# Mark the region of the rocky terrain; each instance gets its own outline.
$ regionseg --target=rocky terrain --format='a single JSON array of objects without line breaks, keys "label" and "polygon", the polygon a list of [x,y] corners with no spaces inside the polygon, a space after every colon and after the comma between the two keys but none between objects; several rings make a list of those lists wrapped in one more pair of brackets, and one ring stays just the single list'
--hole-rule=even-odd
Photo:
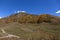
[{"label": "rocky terrain", "polygon": [[[47,14],[35,15],[21,12],[19,13],[13,14],[4,18],[0,19],[0,29],[1,27],[0,32],[0,40],[60,40],[60,17],[55,16],[53,15]],[[14,35],[10,37],[5,37],[10,35]],[[20,37],[18,38],[14,36],[16,36]],[[6,30],[6,34],[5,32]]]}]

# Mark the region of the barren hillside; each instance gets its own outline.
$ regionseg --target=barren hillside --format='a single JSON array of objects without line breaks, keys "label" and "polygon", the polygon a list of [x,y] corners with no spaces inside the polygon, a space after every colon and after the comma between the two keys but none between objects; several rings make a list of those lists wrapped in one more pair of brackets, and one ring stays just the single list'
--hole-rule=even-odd
[{"label": "barren hillside", "polygon": [[20,37],[19,39],[15,39],[14,37],[10,38],[5,38],[1,39],[2,35],[4,36],[6,34],[2,33],[1,29],[0,30],[0,36],[1,34],[0,39],[2,40],[6,39],[4,40],[60,40],[60,17],[55,16],[48,14],[35,15],[26,13],[21,13],[23,12],[15,14],[14,14],[4,18],[0,19],[0,28],[1,28],[5,30],[8,34],[12,34]]}]

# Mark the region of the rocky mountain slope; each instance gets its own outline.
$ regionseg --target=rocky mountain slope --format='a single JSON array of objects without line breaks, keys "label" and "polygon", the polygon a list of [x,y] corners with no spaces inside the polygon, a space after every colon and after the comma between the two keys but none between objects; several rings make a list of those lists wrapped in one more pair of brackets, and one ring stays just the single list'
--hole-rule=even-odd
[{"label": "rocky mountain slope", "polygon": [[60,23],[59,19],[60,21],[60,17],[58,17],[51,15],[47,14],[35,15],[22,12],[19,13],[15,14],[9,16],[2,19],[1,18],[1,22],[8,23],[16,22],[21,23],[37,23],[38,24],[44,22],[49,23],[53,23],[57,24]]},{"label": "rocky mountain slope", "polygon": [[[19,36],[20,38],[18,40],[60,40],[60,17],[55,16],[48,14],[35,15],[21,12],[19,13],[17,13],[4,18],[0,19],[0,28],[1,28],[4,29],[7,33]],[[5,34],[2,34],[1,29],[0,30],[0,35],[3,35]],[[6,38],[2,39],[5,40],[3,39],[7,40],[10,40],[10,39],[11,38],[7,39],[9,38],[4,39]],[[11,40],[15,40],[17,39],[13,39],[13,37]],[[1,36],[0,37],[1,39]]]}]

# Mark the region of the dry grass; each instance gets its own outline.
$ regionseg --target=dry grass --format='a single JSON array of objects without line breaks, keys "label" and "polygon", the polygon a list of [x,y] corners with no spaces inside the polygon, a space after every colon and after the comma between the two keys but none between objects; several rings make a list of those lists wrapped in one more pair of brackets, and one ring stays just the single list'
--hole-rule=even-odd
[{"label": "dry grass", "polygon": [[[38,15],[32,15],[23,13],[19,13],[19,14],[12,15],[8,17],[4,18],[0,20],[1,24],[0,22],[1,29],[2,27],[7,33],[12,34],[19,36],[20,36],[21,39],[9,38],[4,38],[0,40],[60,40],[60,18],[58,17],[46,14]],[[0,31],[0,35],[4,35],[1,33]]]},{"label": "dry grass", "polygon": [[[13,24],[15,25],[10,24],[6,27],[3,27],[7,33],[13,34],[21,37],[21,40],[60,40],[60,34],[59,30],[55,30],[56,28],[56,26],[57,26],[57,29],[59,27],[60,29],[59,25],[52,25],[50,24],[46,24],[42,23],[42,24],[37,25],[39,24]],[[24,30],[20,28],[26,28]],[[32,29],[32,33],[31,31]],[[19,25],[19,26],[18,27],[18,25]],[[52,28],[54,29],[51,29]],[[28,30],[27,31],[27,29],[28,29]],[[57,31],[57,32],[56,33],[56,31]]]}]

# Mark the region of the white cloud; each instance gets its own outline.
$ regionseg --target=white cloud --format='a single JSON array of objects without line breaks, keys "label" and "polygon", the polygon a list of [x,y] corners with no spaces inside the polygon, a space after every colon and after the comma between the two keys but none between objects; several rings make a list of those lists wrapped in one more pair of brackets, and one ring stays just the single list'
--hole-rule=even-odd
[{"label": "white cloud", "polygon": [[0,19],[2,18],[1,16]]},{"label": "white cloud", "polygon": [[59,9],[56,13],[58,13],[56,14],[60,13],[60,11]]},{"label": "white cloud", "polygon": [[20,11],[17,11],[18,14]]},{"label": "white cloud", "polygon": [[25,11],[17,11],[17,13],[23,12],[27,12]]},{"label": "white cloud", "polygon": [[25,11],[19,11],[22,12],[27,12]]}]

